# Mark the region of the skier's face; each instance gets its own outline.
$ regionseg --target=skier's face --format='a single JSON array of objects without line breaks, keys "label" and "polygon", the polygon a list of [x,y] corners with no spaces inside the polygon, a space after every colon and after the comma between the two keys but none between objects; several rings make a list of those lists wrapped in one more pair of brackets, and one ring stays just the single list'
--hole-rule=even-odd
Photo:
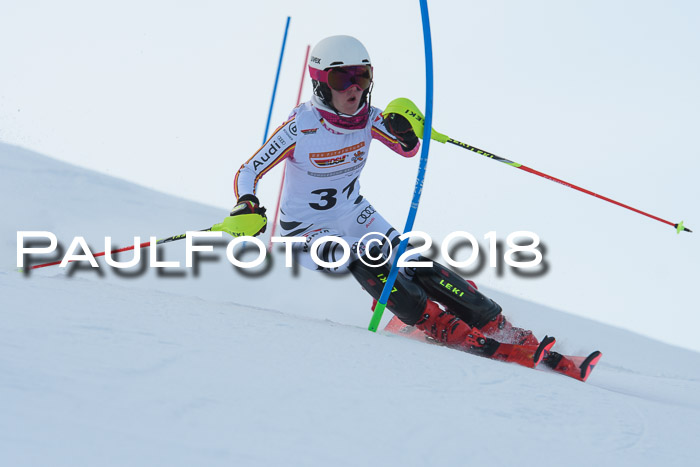
[{"label": "skier's face", "polygon": [[331,89],[333,107],[342,113],[352,115],[358,110],[360,103],[363,90],[357,85],[355,84],[343,91],[338,91]]}]

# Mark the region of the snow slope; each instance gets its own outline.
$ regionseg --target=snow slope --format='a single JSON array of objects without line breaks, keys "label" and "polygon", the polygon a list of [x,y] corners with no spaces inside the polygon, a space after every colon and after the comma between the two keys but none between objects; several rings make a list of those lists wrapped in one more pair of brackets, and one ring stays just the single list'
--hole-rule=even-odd
[{"label": "snow slope", "polygon": [[[0,194],[3,198],[0,237],[0,465],[402,465],[604,465],[690,465],[696,457],[695,440],[700,430],[700,354],[487,289],[515,322],[558,337],[558,346],[570,354],[600,349],[605,355],[586,385],[555,374],[525,369],[390,335],[367,333],[369,299],[350,277],[330,278],[322,274],[284,269],[280,251],[275,254],[271,271],[247,278],[223,259],[223,245],[216,246],[218,260],[202,261],[198,270],[170,269],[166,278],[152,270],[121,275],[101,264],[101,270],[45,268],[24,276],[15,270],[16,230],[50,230],[66,246],[74,235],[83,235],[96,252],[107,234],[121,245],[131,244],[134,235],[163,237],[210,226],[226,213],[50,159],[18,147],[0,144]],[[184,261],[184,246],[178,242],[159,247],[164,259]]]},{"label": "snow slope", "polygon": [[[488,247],[483,236],[492,231],[502,243],[511,232],[525,230],[537,233],[546,249],[547,272],[527,281],[506,267],[464,271],[478,283],[535,302],[631,330],[661,341],[700,351],[695,291],[700,263],[699,152],[696,136],[700,112],[700,60],[693,60],[700,48],[700,2],[686,0],[671,2],[615,0],[564,1],[479,1],[429,0],[435,75],[433,122],[437,131],[672,222],[682,221],[697,233],[677,235],[670,226],[451,145],[433,143],[415,229],[429,232],[437,245],[453,231],[469,231],[480,241],[484,258]],[[20,145],[65,161],[222,209],[231,208],[233,174],[261,145],[287,14],[292,17],[269,129],[285,122],[296,101],[307,47],[330,35],[349,34],[363,41],[375,67],[372,103],[381,109],[396,97],[409,97],[422,109],[425,104],[424,46],[418,1],[354,0],[351,7],[332,1],[319,8],[317,0],[247,2],[244,15],[238,2],[220,0],[197,2],[122,0],[118,6],[81,0],[55,2],[3,2],[0,17],[0,44],[0,66],[0,141]],[[404,226],[415,182],[417,159],[402,159],[381,144],[374,144],[363,176],[362,193],[395,226]],[[277,167],[260,180],[257,195],[270,210],[276,203],[282,170]],[[170,220],[161,226],[165,236],[180,225],[196,229],[198,224]],[[400,47],[386,37],[394,25],[401,25]],[[303,79],[302,101],[312,96],[308,72]],[[658,318],[671,312],[673,319]]]}]

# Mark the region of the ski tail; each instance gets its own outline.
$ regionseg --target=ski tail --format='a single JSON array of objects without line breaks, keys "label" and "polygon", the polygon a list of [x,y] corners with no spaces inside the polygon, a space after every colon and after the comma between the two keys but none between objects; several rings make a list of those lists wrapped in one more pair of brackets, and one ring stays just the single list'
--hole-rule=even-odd
[{"label": "ski tail", "polygon": [[408,325],[399,320],[396,316],[393,316],[389,323],[385,326],[384,330],[393,334],[400,335],[415,340],[423,341],[427,341],[431,340],[424,332],[417,328],[413,326]]},{"label": "ski tail", "polygon": [[602,357],[602,353],[599,351],[594,351],[587,357],[578,365],[580,370],[580,380],[585,382],[589,378],[590,374],[597,364]]},{"label": "ski tail", "polygon": [[556,352],[549,352],[544,359],[544,364],[554,371],[573,378],[583,382],[587,380],[593,370],[603,355],[600,351],[595,351],[586,357],[563,355]]}]

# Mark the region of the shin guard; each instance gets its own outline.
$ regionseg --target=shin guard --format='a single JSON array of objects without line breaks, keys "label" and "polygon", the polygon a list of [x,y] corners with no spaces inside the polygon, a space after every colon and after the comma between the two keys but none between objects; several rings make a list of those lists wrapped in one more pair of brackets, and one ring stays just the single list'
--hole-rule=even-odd
[{"label": "shin guard", "polygon": [[[386,307],[406,324],[413,325],[419,320],[426,306],[427,296],[424,290],[417,284],[399,274],[396,279]],[[390,271],[390,266],[386,264],[382,266],[370,266],[374,263],[365,256],[350,263],[349,270],[360,284],[375,300],[379,300]]]}]

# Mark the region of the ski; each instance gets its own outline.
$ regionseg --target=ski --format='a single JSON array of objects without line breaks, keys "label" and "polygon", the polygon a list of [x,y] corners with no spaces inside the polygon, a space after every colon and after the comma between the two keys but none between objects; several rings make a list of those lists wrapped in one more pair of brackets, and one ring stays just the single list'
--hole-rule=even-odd
[{"label": "ski", "polygon": [[[551,350],[555,342],[555,338],[546,336],[538,347],[513,344],[500,343],[495,351],[488,358],[512,363],[516,363],[529,368],[535,368],[541,364],[551,371],[585,382],[588,378],[602,356],[601,351],[595,351],[586,357],[580,356],[573,356],[560,354]],[[407,325],[401,321],[394,315],[384,329],[385,331],[414,340],[440,345],[441,344],[428,336],[422,331],[413,326]],[[481,355],[477,352],[472,352],[476,355]]]},{"label": "ski", "polygon": [[[457,349],[495,360],[518,364],[530,368],[534,368],[543,361],[544,357],[551,354],[550,349],[555,343],[555,338],[546,336],[538,346],[529,346],[514,344],[500,343],[490,339],[484,351],[469,351],[465,349]],[[421,331],[413,326],[407,325],[394,316],[386,326],[385,331],[411,339],[438,345],[443,345],[431,338]]]}]

